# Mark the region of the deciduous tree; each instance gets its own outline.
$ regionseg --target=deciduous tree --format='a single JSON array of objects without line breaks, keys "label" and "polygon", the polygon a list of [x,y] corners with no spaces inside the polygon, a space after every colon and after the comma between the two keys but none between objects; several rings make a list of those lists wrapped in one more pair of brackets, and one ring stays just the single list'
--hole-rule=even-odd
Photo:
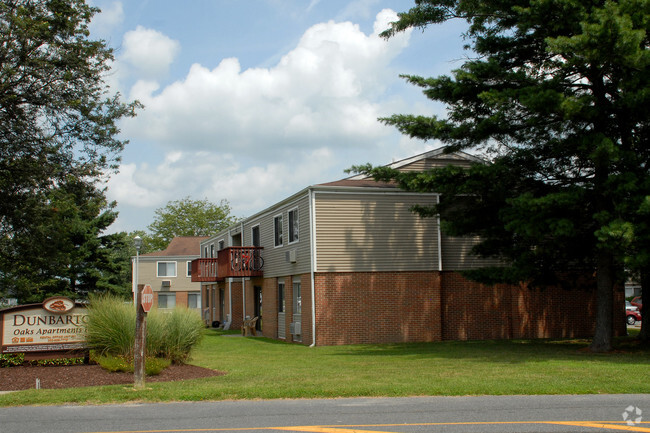
[{"label": "deciduous tree", "polygon": [[206,199],[200,200],[193,200],[189,196],[179,200],[171,201],[164,207],[156,210],[154,221],[147,227],[151,233],[150,242],[150,247],[156,250],[163,250],[175,236],[208,236],[212,235],[236,222],[236,218],[230,215],[231,209],[227,200],[221,200],[220,204],[215,204]]}]

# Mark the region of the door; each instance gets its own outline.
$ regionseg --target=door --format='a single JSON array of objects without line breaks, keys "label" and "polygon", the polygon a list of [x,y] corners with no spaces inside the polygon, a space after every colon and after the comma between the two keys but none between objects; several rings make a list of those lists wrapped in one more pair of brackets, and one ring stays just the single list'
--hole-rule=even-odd
[{"label": "door", "polygon": [[257,331],[262,331],[262,287],[258,286],[254,286],[254,317],[258,317],[255,327]]}]

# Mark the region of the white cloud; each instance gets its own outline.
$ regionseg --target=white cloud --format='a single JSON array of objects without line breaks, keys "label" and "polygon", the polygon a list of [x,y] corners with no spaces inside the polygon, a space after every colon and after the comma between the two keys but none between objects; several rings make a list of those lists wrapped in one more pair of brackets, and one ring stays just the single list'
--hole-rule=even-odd
[{"label": "white cloud", "polygon": [[241,165],[234,155],[224,155],[212,152],[186,152],[178,151],[170,152],[160,164],[154,167],[144,164],[138,167],[134,164],[125,164],[120,167],[120,172],[108,181],[108,199],[117,201],[120,205],[145,209],[162,207],[168,202],[188,195],[195,199],[207,198],[215,203],[227,198],[239,216],[249,215],[263,209],[273,199],[278,201],[298,191],[294,185],[300,185],[299,189],[308,186],[313,179],[315,172],[322,172],[335,163],[332,153],[326,149],[317,149],[296,156],[295,160],[280,162],[271,162],[260,165]]},{"label": "white cloud", "polygon": [[124,62],[134,68],[138,76],[142,78],[153,79],[166,75],[173,61],[180,50],[180,43],[155,30],[145,28],[141,26],[137,26],[135,30],[130,31],[125,34],[123,40],[123,52],[120,57],[120,61]]},{"label": "white cloud", "polygon": [[[236,216],[250,216],[314,183],[329,182],[346,176],[342,169],[363,162],[385,163],[384,154],[411,150],[423,144],[404,139],[400,150],[396,145],[396,130],[377,121],[378,117],[401,111],[406,105],[398,96],[388,94],[392,86],[401,81],[391,62],[409,44],[410,32],[404,32],[386,41],[377,35],[398,17],[392,10],[382,10],[376,17],[373,34],[366,34],[354,23],[332,21],[314,25],[305,32],[295,47],[271,67],[242,69],[237,58],[225,58],[214,69],[198,64],[192,65],[183,79],[163,87],[152,72],[162,70],[170,64],[177,48],[174,41],[157,32],[139,27],[124,38],[124,53],[117,65],[119,74],[137,63],[151,66],[152,73],[141,77],[130,89],[128,99],[138,99],[146,106],[136,119],[125,119],[121,125],[123,135],[135,143],[147,143],[140,148],[133,147],[133,152],[155,152],[164,159],[154,164],[123,164],[120,173],[108,181],[108,198],[118,201],[121,211],[119,229],[131,230],[145,227],[127,226],[123,217],[133,219],[182,197],[207,198],[213,202],[228,199]],[[145,47],[163,54],[163,61],[150,56]]]},{"label": "white cloud", "polygon": [[105,6],[101,6],[101,13],[95,15],[93,18],[90,26],[91,32],[101,35],[105,35],[110,34],[111,31],[122,23],[124,19],[124,12],[122,3],[119,1],[115,1]]},{"label": "white cloud", "polygon": [[[376,121],[383,109],[381,97],[388,84],[396,80],[397,72],[390,69],[390,62],[408,43],[410,33],[406,32],[386,41],[376,34],[386,28],[389,21],[397,18],[394,11],[384,10],[377,15],[374,34],[366,35],[356,25],[349,22],[337,23],[332,21],[315,25],[307,30],[296,47],[271,68],[254,68],[243,70],[236,58],[223,59],[213,70],[199,64],[193,65],[184,79],[161,89],[153,81],[140,81],[133,86],[129,97],[139,99],[147,107],[137,118],[124,122],[123,131],[129,137],[154,141],[166,147],[229,152],[233,149],[266,158],[276,153],[278,148],[295,149],[308,144],[313,147],[334,146],[368,146],[387,134],[387,128]],[[167,44],[170,40],[159,33],[140,28],[135,33],[125,38],[126,58],[134,61],[154,51],[173,53],[173,44]],[[143,64],[151,64],[161,56],[149,56]],[[152,49],[158,42],[161,50]]]}]

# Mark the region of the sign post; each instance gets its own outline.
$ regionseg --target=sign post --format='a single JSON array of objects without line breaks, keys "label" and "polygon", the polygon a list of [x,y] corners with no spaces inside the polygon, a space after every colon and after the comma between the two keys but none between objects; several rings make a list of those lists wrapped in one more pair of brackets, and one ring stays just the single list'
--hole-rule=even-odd
[{"label": "sign post", "polygon": [[144,389],[145,364],[146,332],[146,315],[150,310],[153,304],[153,292],[150,285],[146,285],[138,284],[136,296],[136,325],[135,336],[134,359],[134,387],[137,389]]}]

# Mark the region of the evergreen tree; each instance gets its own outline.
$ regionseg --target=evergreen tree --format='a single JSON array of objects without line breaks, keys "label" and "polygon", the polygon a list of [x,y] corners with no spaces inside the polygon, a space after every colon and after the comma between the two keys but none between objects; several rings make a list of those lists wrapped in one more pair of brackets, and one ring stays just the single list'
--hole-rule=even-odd
[{"label": "evergreen tree", "polygon": [[[631,251],[649,243],[641,226],[647,221],[640,210],[648,195],[650,96],[650,0],[538,0],[532,1],[416,0],[414,7],[399,18],[383,36],[389,37],[408,28],[428,26],[454,19],[465,19],[469,25],[466,37],[474,55],[450,75],[433,78],[405,76],[410,83],[421,87],[428,98],[445,103],[449,114],[444,118],[397,114],[382,121],[415,138],[444,141],[450,152],[462,149],[481,149],[492,158],[491,164],[460,172],[452,169],[402,176],[381,168],[357,167],[382,179],[399,178],[404,188],[466,195],[463,212],[456,212],[453,219],[448,218],[444,228],[455,234],[481,234],[484,240],[475,252],[507,258],[512,265],[501,277],[508,275],[523,279],[544,280],[578,268],[595,271],[597,291],[596,330],[591,348],[595,351],[610,350],[612,338],[613,295],[616,283],[623,283],[622,268]],[[425,214],[454,211],[444,203],[438,209],[419,209]],[[636,265],[647,269],[648,261]]]},{"label": "evergreen tree", "polygon": [[[133,115],[138,103],[123,104],[118,94],[111,94],[103,79],[113,57],[111,49],[102,41],[89,40],[88,23],[98,10],[87,5],[84,0],[0,0],[0,279],[5,283],[0,290],[9,296],[16,295],[22,300],[40,300],[47,293],[76,293],[90,288],[83,278],[78,280],[80,269],[65,269],[63,265],[75,266],[77,254],[81,259],[97,248],[102,240],[86,238],[88,218],[99,228],[104,227],[111,218],[110,213],[86,211],[79,199],[90,197],[95,207],[104,195],[94,190],[95,180],[116,168],[125,141],[118,139],[116,122],[123,117]],[[67,219],[56,218],[64,211],[83,222],[80,234],[67,225]],[[76,189],[81,189],[83,197],[72,197]],[[76,245],[79,251],[70,251],[69,245]],[[59,227],[46,224],[63,224],[62,231]],[[66,234],[74,238],[64,240]]]}]

